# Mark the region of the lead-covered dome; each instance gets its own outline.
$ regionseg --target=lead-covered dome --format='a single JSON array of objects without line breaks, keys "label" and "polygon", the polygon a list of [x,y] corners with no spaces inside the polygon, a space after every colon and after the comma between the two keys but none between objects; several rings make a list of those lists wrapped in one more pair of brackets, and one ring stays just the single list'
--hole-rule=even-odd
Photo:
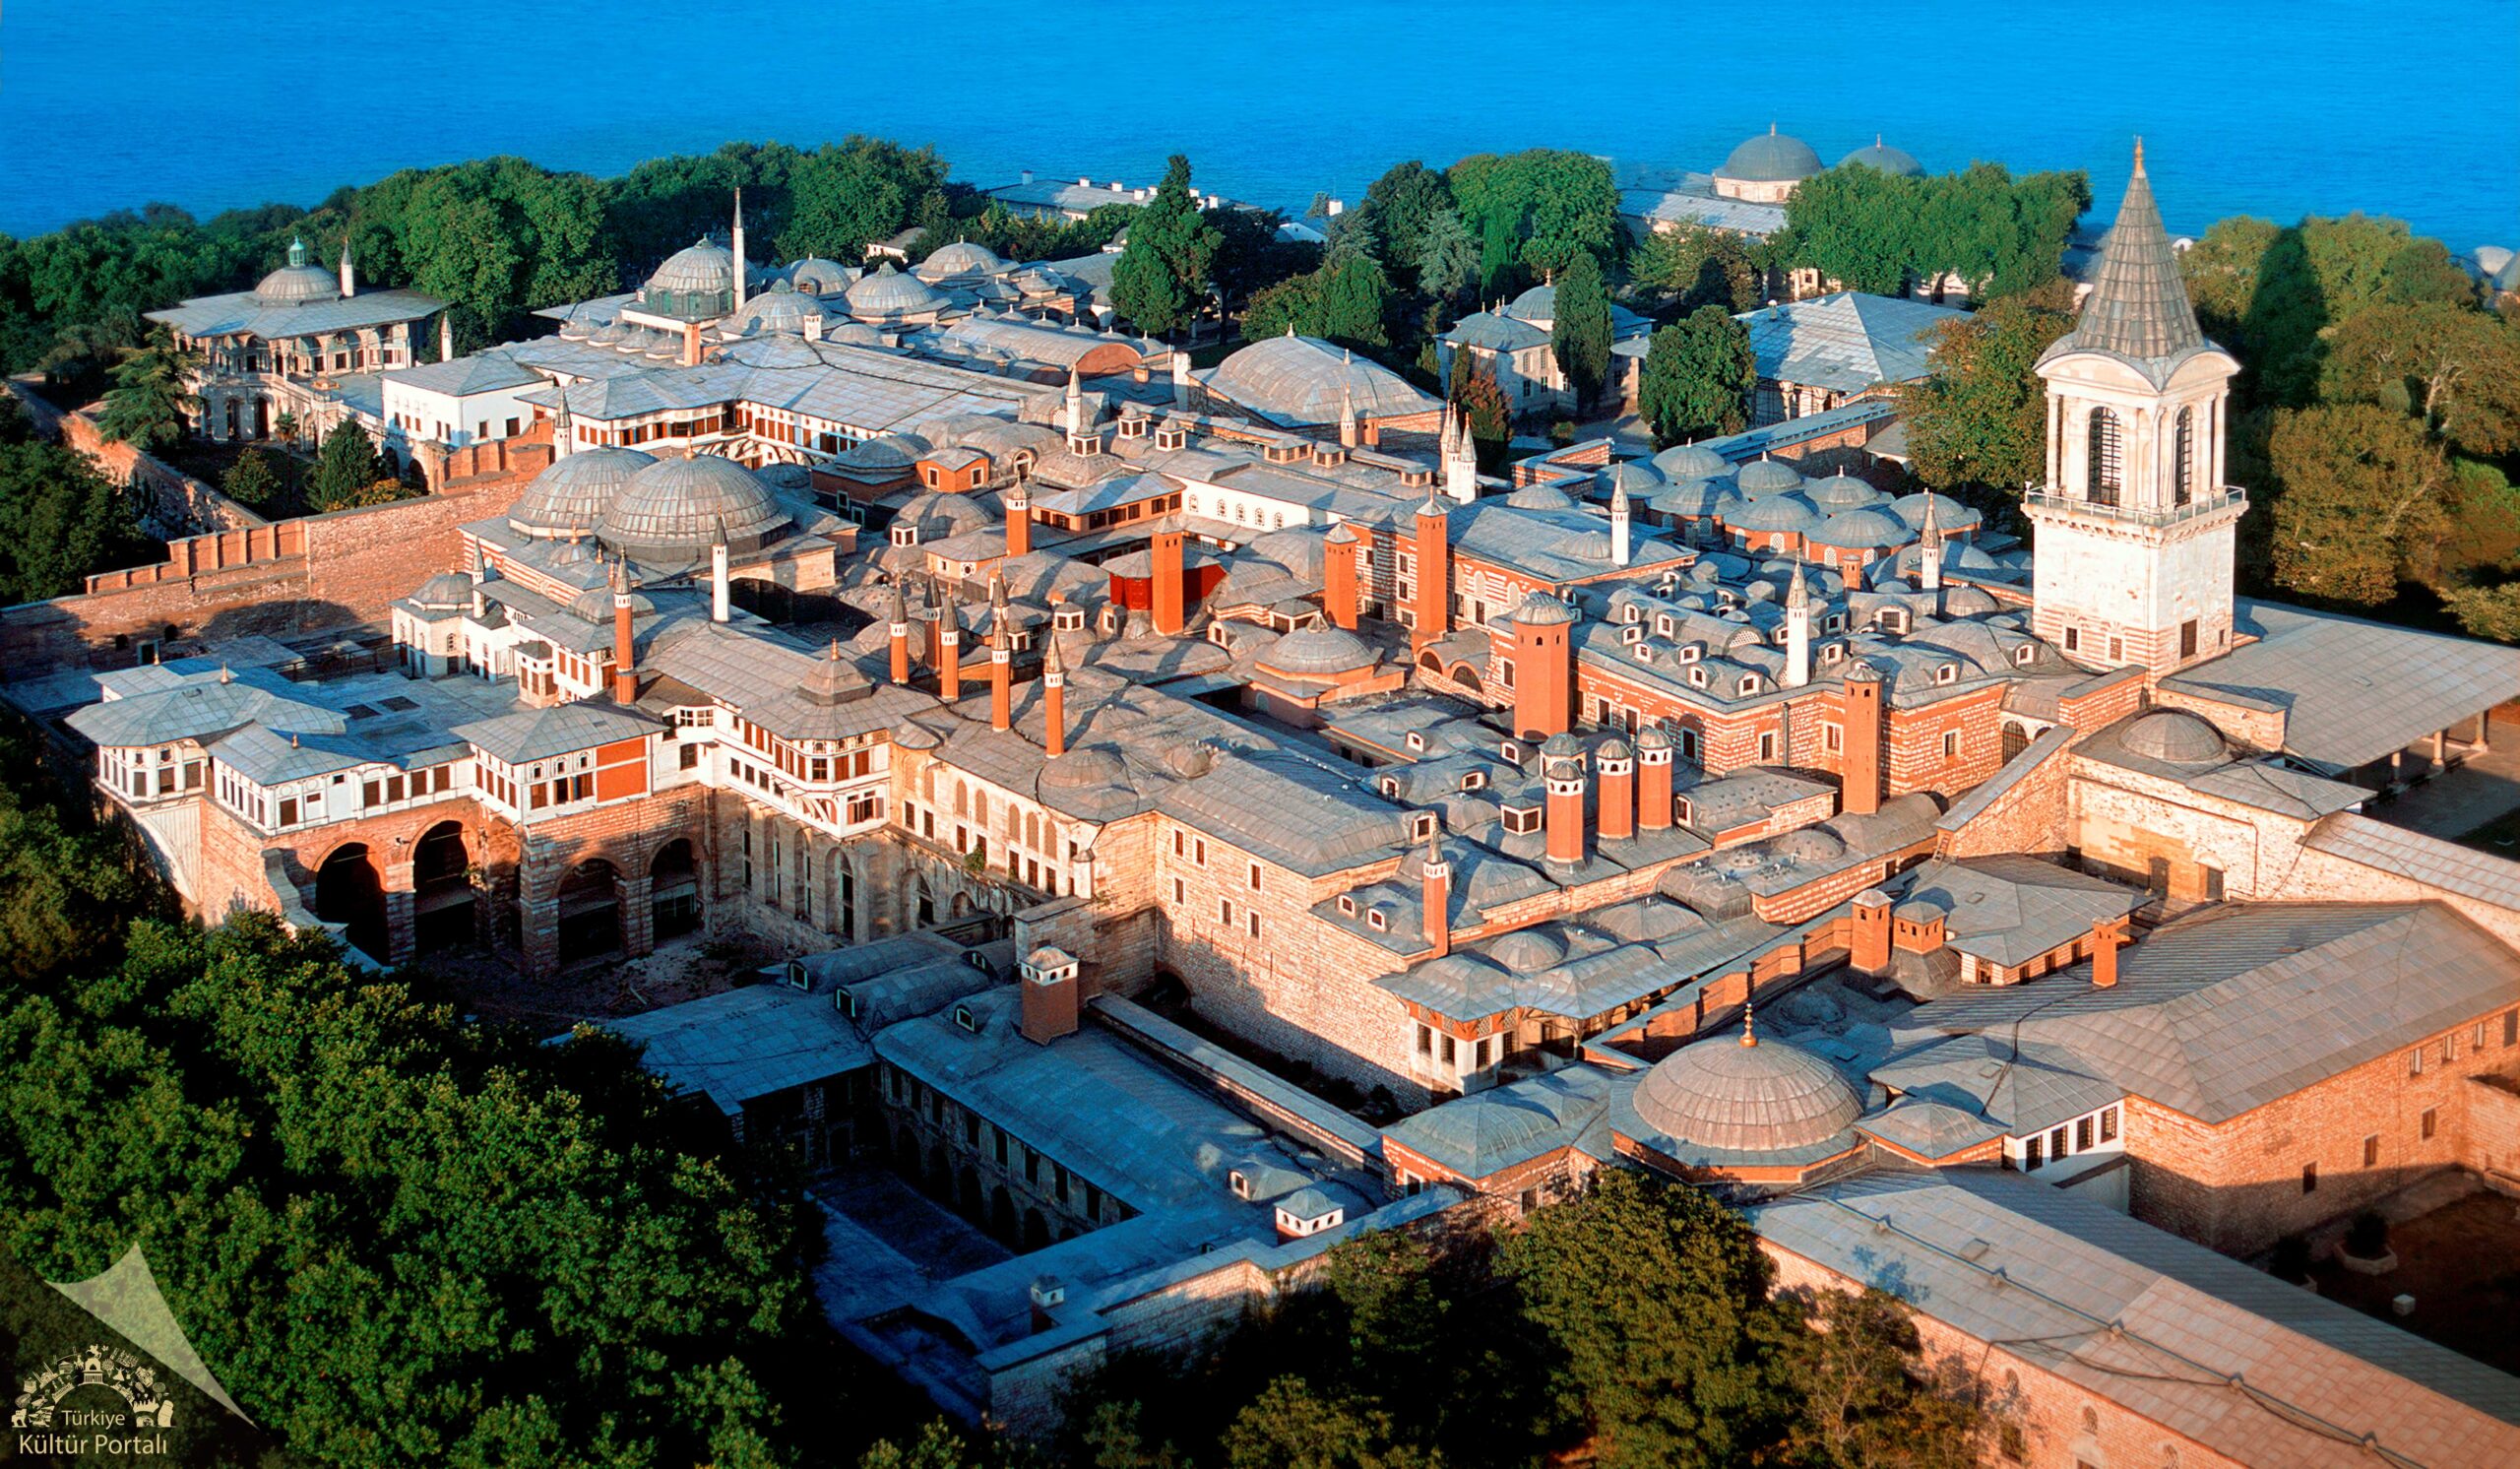
[{"label": "lead-covered dome", "polygon": [[1769,133],[1751,137],[1735,147],[1716,172],[1717,178],[1748,182],[1794,182],[1821,172],[1823,164],[1814,150],[1797,138],[1778,132],[1773,124]]},{"label": "lead-covered dome", "polygon": [[726,458],[702,455],[657,461],[634,475],[613,496],[597,527],[600,540],[643,560],[696,559],[722,535],[731,548],[755,549],[788,522],[768,488],[751,471]]},{"label": "lead-covered dome", "polygon": [[880,269],[849,286],[842,295],[850,314],[862,320],[883,320],[938,311],[950,305],[950,299],[916,277],[900,273],[887,261]]},{"label": "lead-covered dome", "polygon": [[1763,458],[1743,465],[1733,475],[1735,487],[1746,496],[1753,498],[1796,490],[1804,482],[1801,474],[1785,461]]},{"label": "lead-covered dome", "polygon": [[1356,634],[1335,627],[1314,627],[1289,632],[1258,656],[1257,663],[1265,669],[1294,677],[1330,677],[1371,667],[1376,656]]},{"label": "lead-covered dome", "polygon": [[1362,419],[1401,416],[1435,412],[1441,405],[1382,365],[1358,358],[1319,339],[1289,335],[1265,339],[1234,351],[1205,376],[1210,391],[1281,424],[1309,425],[1337,423],[1346,405]]},{"label": "lead-covered dome", "polygon": [[2212,725],[2197,715],[2179,710],[2160,710],[2135,718],[2119,735],[2120,744],[2131,753],[2172,764],[2191,765],[2220,763],[2229,756],[2225,740]]},{"label": "lead-covered dome", "polygon": [[1008,262],[984,245],[967,241],[959,241],[942,246],[929,255],[915,267],[914,274],[930,282],[958,276],[1000,274],[1007,268]]},{"label": "lead-covered dome", "polygon": [[1921,177],[1924,171],[1922,165],[1914,157],[1903,150],[1886,145],[1877,134],[1874,144],[1850,153],[1841,160],[1838,166],[1842,167],[1852,164],[1861,164],[1894,176]]},{"label": "lead-covered dome", "polygon": [[1653,456],[1652,463],[1666,478],[1674,481],[1720,478],[1732,473],[1732,465],[1714,450],[1698,444],[1681,444],[1665,449]]},{"label": "lead-covered dome", "polygon": [[594,530],[621,486],[658,460],[644,452],[614,445],[575,450],[537,473],[508,511],[509,522],[514,529],[529,536],[555,539]]},{"label": "lead-covered dome", "polygon": [[303,240],[292,239],[284,265],[262,278],[253,290],[253,299],[258,306],[288,306],[336,300],[342,297],[339,282],[333,273],[308,263]]},{"label": "lead-covered dome", "polygon": [[732,258],[728,248],[704,240],[672,253],[644,283],[649,290],[693,291],[731,291],[733,280]]},{"label": "lead-covered dome", "polygon": [[1667,1151],[1678,1145],[1677,1162],[1740,1160],[1746,1155],[1802,1155],[1806,1161],[1830,1155],[1840,1144],[1853,1145],[1850,1129],[1862,1108],[1851,1085],[1824,1060],[1786,1043],[1711,1039],[1683,1047],[1654,1066],[1635,1090],[1631,1105],[1638,1118],[1663,1138],[1647,1139]]}]

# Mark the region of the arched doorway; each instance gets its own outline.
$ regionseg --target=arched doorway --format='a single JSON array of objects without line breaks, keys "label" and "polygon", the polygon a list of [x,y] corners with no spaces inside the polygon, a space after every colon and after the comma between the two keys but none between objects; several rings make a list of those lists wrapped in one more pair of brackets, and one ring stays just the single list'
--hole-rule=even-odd
[{"label": "arched doorway", "polygon": [[1471,693],[1476,694],[1483,692],[1481,680],[1471,665],[1463,664],[1454,671],[1452,676],[1455,683]]},{"label": "arched doorway", "polygon": [[1021,1250],[1029,1252],[1044,1248],[1051,1243],[1050,1234],[1042,1213],[1038,1207],[1026,1209],[1024,1217]]},{"label": "arched doorway", "polygon": [[698,880],[693,847],[688,839],[678,838],[665,844],[651,861],[652,927],[654,941],[659,942],[693,931],[699,926],[701,913]]},{"label": "arched doorway", "polygon": [[2007,763],[2024,750],[2031,741],[2031,737],[2025,726],[2019,722],[2007,720],[2001,726],[2001,760]]},{"label": "arched doorway", "polygon": [[343,924],[345,940],[381,964],[390,958],[390,944],[381,876],[364,843],[345,843],[327,856],[316,876],[315,914],[322,922]]},{"label": "arched doorway", "polygon": [[621,945],[617,873],[610,862],[595,858],[574,868],[559,888],[557,945],[560,962],[567,964],[618,952]]},{"label": "arched doorway", "polygon": [[1017,1226],[1009,1190],[1004,1184],[998,1184],[991,1191],[988,1224],[988,1230],[992,1237],[1012,1247],[1017,1242]]},{"label": "arched doorway", "polygon": [[431,827],[413,844],[414,948],[422,953],[467,944],[474,939],[474,894],[469,875],[469,857],[460,823],[449,821]]}]

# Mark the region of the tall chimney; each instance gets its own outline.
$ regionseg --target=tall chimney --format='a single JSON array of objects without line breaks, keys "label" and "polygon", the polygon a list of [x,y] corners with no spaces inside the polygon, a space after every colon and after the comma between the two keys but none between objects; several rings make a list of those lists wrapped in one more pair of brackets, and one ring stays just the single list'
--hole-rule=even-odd
[{"label": "tall chimney", "polygon": [[911,665],[909,642],[909,611],[902,588],[898,582],[894,586],[888,625],[892,681],[897,685],[907,686],[910,682]]},{"label": "tall chimney", "polygon": [[711,616],[713,621],[723,624],[730,620],[730,591],[729,548],[724,537],[722,518],[714,535],[711,549]]},{"label": "tall chimney", "polygon": [[683,338],[679,361],[681,366],[690,367],[701,365],[702,350],[699,324],[695,322],[686,322],[683,327]]},{"label": "tall chimney", "polygon": [[1047,636],[1043,664],[1043,683],[1045,749],[1054,758],[1065,752],[1064,700],[1065,668],[1055,628]]},{"label": "tall chimney", "polygon": [[1891,920],[1892,900],[1879,889],[1867,889],[1853,900],[1849,965],[1860,972],[1876,975],[1886,972],[1891,964]]},{"label": "tall chimney", "polygon": [[1545,766],[1545,858],[1549,862],[1574,865],[1584,862],[1586,847],[1584,829],[1585,778],[1582,762],[1571,758],[1555,758]]},{"label": "tall chimney", "polygon": [[1600,748],[1600,787],[1598,797],[1598,823],[1600,836],[1605,840],[1627,840],[1634,836],[1635,808],[1634,759],[1626,741],[1613,738]]},{"label": "tall chimney", "polygon": [[1515,636],[1514,684],[1516,734],[1528,738],[1543,738],[1569,731],[1571,716],[1571,632],[1575,613],[1565,603],[1544,592],[1533,592],[1514,614]]},{"label": "tall chimney", "polygon": [[1632,511],[1629,496],[1623,481],[1614,484],[1609,505],[1611,558],[1613,566],[1626,567],[1631,561]]},{"label": "tall chimney", "polygon": [[949,585],[945,590],[939,612],[937,635],[940,648],[938,663],[941,698],[949,706],[958,700],[961,663],[960,645],[961,635],[958,608]]},{"label": "tall chimney", "polygon": [[1449,633],[1449,577],[1448,517],[1430,489],[1429,497],[1418,509],[1415,526],[1415,549],[1417,565],[1416,626],[1413,630],[1413,648],[1421,648],[1442,638]]},{"label": "tall chimney", "polygon": [[2117,948],[2126,940],[2125,926],[2126,919],[2122,918],[2097,921],[2093,925],[2091,938],[2092,981],[2095,988],[2113,988],[2118,980]]},{"label": "tall chimney", "polygon": [[349,236],[346,230],[339,263],[339,286],[341,293],[345,298],[356,295],[355,274]]},{"label": "tall chimney", "polygon": [[637,696],[637,680],[635,665],[632,595],[627,577],[626,559],[615,564],[612,579],[614,618],[614,650],[613,700],[625,706],[634,703]]},{"label": "tall chimney", "polygon": [[1156,632],[1165,635],[1178,635],[1184,630],[1184,533],[1178,530],[1162,530],[1154,535],[1151,548],[1153,618]]},{"label": "tall chimney", "polygon": [[1430,827],[1421,872],[1422,936],[1436,959],[1449,953],[1449,902],[1451,882],[1451,866],[1445,856],[1438,831]]},{"label": "tall chimney", "polygon": [[1843,687],[1842,812],[1866,815],[1878,809],[1881,798],[1882,687],[1879,674],[1867,661],[1856,660],[1846,671]]},{"label": "tall chimney", "polygon": [[1005,522],[1005,555],[1011,558],[1028,555],[1031,548],[1031,510],[1028,481],[1020,472],[1017,479],[1004,494]]},{"label": "tall chimney", "polygon": [[1173,409],[1185,411],[1191,407],[1191,357],[1187,351],[1176,350],[1170,353],[1169,366]]},{"label": "tall chimney", "polygon": [[1080,1010],[1079,962],[1065,951],[1047,945],[1037,948],[1018,965],[1022,986],[1019,1032],[1025,1039],[1043,1046],[1077,1031]]},{"label": "tall chimney", "polygon": [[1358,620],[1356,576],[1354,547],[1358,539],[1344,521],[1332,527],[1325,539],[1325,607],[1334,624],[1341,629],[1354,631]]},{"label": "tall chimney", "polygon": [[1810,636],[1811,610],[1808,590],[1802,571],[1801,562],[1797,559],[1794,566],[1786,600],[1787,654],[1784,683],[1789,688],[1804,687],[1809,681],[1811,662]]},{"label": "tall chimney", "polygon": [[1638,795],[1639,827],[1649,831],[1669,829],[1673,823],[1672,748],[1669,736],[1658,727],[1649,726],[1638,735],[1637,746],[1639,768]]},{"label": "tall chimney", "polygon": [[1011,651],[1002,621],[992,629],[990,653],[991,702],[991,729],[1001,732],[1011,731]]},{"label": "tall chimney", "polygon": [[732,267],[732,302],[735,310],[740,311],[746,303],[748,283],[747,252],[741,202],[741,190],[738,186],[734,191],[730,251]]}]

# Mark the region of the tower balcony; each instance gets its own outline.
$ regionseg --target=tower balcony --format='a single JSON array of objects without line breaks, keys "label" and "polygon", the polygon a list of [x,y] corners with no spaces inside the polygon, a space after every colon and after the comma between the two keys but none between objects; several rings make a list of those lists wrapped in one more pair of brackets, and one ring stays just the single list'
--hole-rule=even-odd
[{"label": "tower balcony", "polygon": [[2024,511],[2034,520],[2054,520],[2132,530],[2165,530],[2200,520],[2237,518],[2247,510],[2247,495],[2241,486],[2228,485],[2217,491],[2201,493],[2184,505],[2149,507],[2106,503],[2050,490],[2032,491],[2024,496]]}]

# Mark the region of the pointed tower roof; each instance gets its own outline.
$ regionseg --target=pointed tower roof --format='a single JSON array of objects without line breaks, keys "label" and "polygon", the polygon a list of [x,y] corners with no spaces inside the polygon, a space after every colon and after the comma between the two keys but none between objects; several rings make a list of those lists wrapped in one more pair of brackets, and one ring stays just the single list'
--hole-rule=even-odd
[{"label": "pointed tower roof", "polygon": [[2076,351],[2105,352],[2141,363],[2175,357],[2208,346],[2194,315],[2176,257],[2154,200],[2138,139],[2130,181],[2113,224],[2103,245],[2090,293],[2074,329],[2049,350],[2050,355]]}]

